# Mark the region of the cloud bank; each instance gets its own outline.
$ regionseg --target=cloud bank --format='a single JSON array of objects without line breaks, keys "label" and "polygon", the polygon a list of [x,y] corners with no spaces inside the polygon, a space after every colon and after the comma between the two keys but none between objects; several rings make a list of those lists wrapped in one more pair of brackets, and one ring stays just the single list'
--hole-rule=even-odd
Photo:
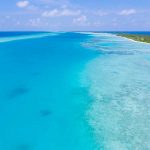
[{"label": "cloud bank", "polygon": [[23,8],[28,6],[30,2],[28,1],[18,1],[16,4],[18,7]]}]

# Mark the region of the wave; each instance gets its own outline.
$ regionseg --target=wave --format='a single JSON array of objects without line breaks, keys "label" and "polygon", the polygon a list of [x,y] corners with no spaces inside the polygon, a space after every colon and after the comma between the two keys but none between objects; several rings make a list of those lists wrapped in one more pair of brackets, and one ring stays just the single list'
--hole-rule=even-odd
[{"label": "wave", "polygon": [[0,43],[5,42],[7,42],[19,40],[23,40],[35,38],[40,38],[48,36],[56,36],[60,34],[61,33],[39,33],[41,34],[38,34],[34,35],[36,34],[29,35],[15,36],[14,37],[0,38]]}]

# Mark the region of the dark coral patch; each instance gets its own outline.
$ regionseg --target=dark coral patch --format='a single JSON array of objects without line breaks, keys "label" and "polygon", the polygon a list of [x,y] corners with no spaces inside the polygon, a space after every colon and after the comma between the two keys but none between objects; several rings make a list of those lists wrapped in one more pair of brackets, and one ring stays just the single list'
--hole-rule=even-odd
[{"label": "dark coral patch", "polygon": [[45,117],[51,115],[52,113],[50,110],[46,109],[42,110],[41,109],[40,113],[42,117]]},{"label": "dark coral patch", "polygon": [[29,89],[24,86],[20,86],[15,88],[8,94],[9,99],[12,99],[25,94],[29,92]]},{"label": "dark coral patch", "polygon": [[31,150],[30,145],[24,144],[20,144],[22,145],[18,145],[16,148],[16,150]]},{"label": "dark coral patch", "polygon": [[34,76],[39,76],[41,74],[37,72],[35,72],[31,74]]}]

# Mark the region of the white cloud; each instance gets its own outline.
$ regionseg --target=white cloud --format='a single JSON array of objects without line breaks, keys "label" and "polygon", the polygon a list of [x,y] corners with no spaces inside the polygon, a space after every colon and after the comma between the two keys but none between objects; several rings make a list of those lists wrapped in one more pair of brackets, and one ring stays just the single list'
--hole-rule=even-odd
[{"label": "white cloud", "polygon": [[33,27],[35,27],[39,26],[41,19],[39,18],[34,18],[29,20],[29,25]]},{"label": "white cloud", "polygon": [[94,22],[91,24],[95,27],[101,27],[105,25],[103,22]]},{"label": "white cloud", "polygon": [[53,17],[66,16],[75,16],[80,15],[81,11],[80,13],[80,10],[74,10],[64,9],[60,10],[56,9],[54,9],[50,11],[46,11],[42,13],[42,16],[45,17]]},{"label": "white cloud", "polygon": [[33,5],[28,5],[27,9],[28,7],[28,10],[37,11],[39,8],[37,6]]},{"label": "white cloud", "polygon": [[4,17],[7,19],[9,19],[12,18],[8,15]]},{"label": "white cloud", "polygon": [[77,10],[73,11],[68,9],[64,9],[60,14],[62,15],[60,16],[76,16],[80,14],[81,13],[80,10]]},{"label": "white cloud", "polygon": [[26,0],[27,1],[18,1],[16,4],[18,7],[23,8],[28,6],[30,2]]},{"label": "white cloud", "polygon": [[128,16],[129,15],[136,14],[136,10],[134,9],[124,9],[126,10],[122,10],[119,14],[120,15]]},{"label": "white cloud", "polygon": [[17,20],[16,25],[21,25],[21,23],[22,22],[18,21]]},{"label": "white cloud", "polygon": [[70,4],[70,0],[37,0],[40,2],[44,4],[44,3],[47,4],[56,5],[57,6],[66,5]]},{"label": "white cloud", "polygon": [[108,15],[108,12],[101,11],[97,11],[96,14],[96,15],[100,16],[104,16]]},{"label": "white cloud", "polygon": [[73,23],[79,24],[83,24],[87,21],[87,17],[84,15],[82,15],[77,18],[73,19]]},{"label": "white cloud", "polygon": [[47,11],[43,12],[42,15],[44,17],[51,17],[58,16],[59,12],[57,9],[53,9],[55,10]]}]

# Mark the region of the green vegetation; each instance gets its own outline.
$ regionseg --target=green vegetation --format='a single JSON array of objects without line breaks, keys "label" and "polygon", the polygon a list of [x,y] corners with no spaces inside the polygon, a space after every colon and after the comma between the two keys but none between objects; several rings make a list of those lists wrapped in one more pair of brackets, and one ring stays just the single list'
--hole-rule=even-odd
[{"label": "green vegetation", "polygon": [[136,41],[143,42],[150,43],[150,35],[136,34],[122,33],[117,33],[117,35],[123,37],[131,39]]}]

